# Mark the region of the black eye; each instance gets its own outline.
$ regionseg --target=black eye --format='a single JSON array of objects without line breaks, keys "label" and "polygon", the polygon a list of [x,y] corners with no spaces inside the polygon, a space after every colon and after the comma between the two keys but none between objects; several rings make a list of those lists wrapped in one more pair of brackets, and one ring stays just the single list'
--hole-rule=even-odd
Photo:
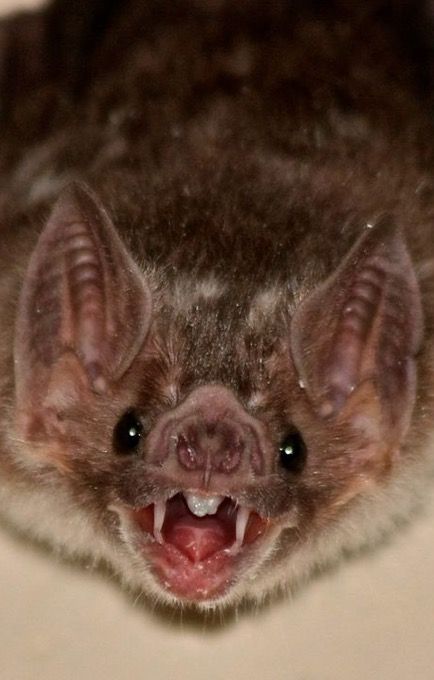
[{"label": "black eye", "polygon": [[138,447],[143,431],[143,426],[140,420],[133,410],[128,410],[121,418],[118,422],[114,430],[114,447],[117,453],[125,454],[132,453]]},{"label": "black eye", "polygon": [[306,446],[302,437],[298,431],[295,430],[287,435],[279,447],[280,463],[286,470],[295,473],[300,473],[306,462],[307,451]]}]

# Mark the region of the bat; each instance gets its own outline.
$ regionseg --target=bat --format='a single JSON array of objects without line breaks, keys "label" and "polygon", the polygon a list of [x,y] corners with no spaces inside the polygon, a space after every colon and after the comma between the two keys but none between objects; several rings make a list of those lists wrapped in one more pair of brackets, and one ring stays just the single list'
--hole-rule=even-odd
[{"label": "bat", "polygon": [[46,542],[65,555],[108,563],[122,582],[155,601],[207,610],[294,591],[316,571],[350,553],[379,543],[411,516],[425,495],[433,467],[434,350],[433,125],[431,109],[432,18],[427,4],[376,0],[359,4],[246,0],[89,2],[57,1],[38,11],[6,18],[0,26],[0,179],[0,513],[24,534]]}]

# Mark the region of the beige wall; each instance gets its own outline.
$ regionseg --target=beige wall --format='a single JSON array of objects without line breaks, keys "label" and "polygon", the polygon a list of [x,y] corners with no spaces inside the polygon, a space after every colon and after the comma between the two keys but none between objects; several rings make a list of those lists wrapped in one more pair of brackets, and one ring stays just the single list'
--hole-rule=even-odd
[{"label": "beige wall", "polygon": [[0,12],[7,13],[14,10],[34,7],[43,4],[40,0],[0,0]]}]

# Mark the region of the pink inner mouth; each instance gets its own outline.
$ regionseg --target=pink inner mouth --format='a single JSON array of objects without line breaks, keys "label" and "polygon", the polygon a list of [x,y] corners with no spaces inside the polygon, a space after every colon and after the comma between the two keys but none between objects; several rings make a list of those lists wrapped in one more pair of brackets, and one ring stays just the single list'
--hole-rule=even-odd
[{"label": "pink inner mouth", "polygon": [[269,522],[253,511],[248,511],[244,508],[238,508],[232,499],[224,498],[215,514],[198,517],[190,511],[181,492],[166,502],[164,519],[160,532],[155,532],[155,506],[151,505],[133,512],[134,519],[141,530],[154,536],[157,540],[145,548],[149,551],[153,564],[155,573],[167,589],[177,595],[190,600],[201,600],[221,595],[234,580],[234,569],[237,559],[245,546],[253,543],[264,533]]}]

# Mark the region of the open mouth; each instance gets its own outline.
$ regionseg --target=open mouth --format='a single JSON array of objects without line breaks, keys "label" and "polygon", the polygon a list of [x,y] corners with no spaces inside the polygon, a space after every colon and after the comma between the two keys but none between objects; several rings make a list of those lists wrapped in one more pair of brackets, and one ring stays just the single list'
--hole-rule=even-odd
[{"label": "open mouth", "polygon": [[132,518],[137,528],[155,540],[143,544],[143,548],[151,561],[154,573],[165,588],[179,597],[194,601],[213,598],[222,595],[235,580],[235,565],[252,545],[265,533],[270,522],[251,509],[237,503],[230,497],[204,495],[188,492],[180,492],[166,501],[160,501],[143,508],[132,510]]}]

